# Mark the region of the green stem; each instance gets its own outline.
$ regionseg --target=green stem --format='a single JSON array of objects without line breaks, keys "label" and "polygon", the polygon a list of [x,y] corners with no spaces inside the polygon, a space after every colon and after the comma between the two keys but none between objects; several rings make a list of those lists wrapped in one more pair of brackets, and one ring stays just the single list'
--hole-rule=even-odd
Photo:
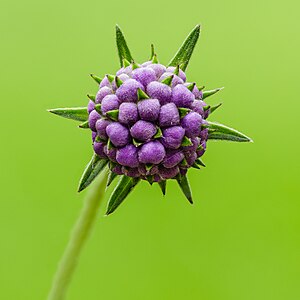
[{"label": "green stem", "polygon": [[69,242],[62,257],[53,281],[52,287],[48,296],[48,300],[63,300],[66,294],[67,289],[76,268],[76,267],[80,253],[90,233],[98,213],[100,204],[104,197],[107,173],[105,170],[95,181],[86,197],[82,211],[72,231]]}]

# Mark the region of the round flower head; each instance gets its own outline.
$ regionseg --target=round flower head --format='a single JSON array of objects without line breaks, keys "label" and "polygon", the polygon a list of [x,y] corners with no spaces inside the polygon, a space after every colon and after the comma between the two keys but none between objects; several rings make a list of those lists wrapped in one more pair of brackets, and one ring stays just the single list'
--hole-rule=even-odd
[{"label": "round flower head", "polygon": [[[115,193],[128,193],[141,180],[145,180],[151,183],[158,182],[164,194],[166,180],[176,179],[189,201],[192,202],[186,175],[189,169],[193,167],[198,169],[204,165],[200,158],[205,153],[208,139],[218,139],[238,141],[251,141],[248,137],[226,126],[205,120],[221,105],[212,106],[206,99],[220,90],[203,90],[193,82],[188,82],[185,72],[195,45],[199,36],[200,28],[198,25],[190,34],[168,66],[159,63],[152,45],[151,50],[151,59],[143,63],[139,64],[134,61],[119,27],[117,27],[117,42],[121,68],[112,75],[106,74],[102,78],[92,75],[98,85],[98,90],[94,96],[87,95],[90,99],[86,107],[73,109],[58,109],[51,112],[83,122],[79,127],[88,128],[92,131],[92,139],[94,154],[92,161],[85,172],[91,172],[81,177],[90,182],[107,164],[113,176],[124,175],[120,181],[121,192],[116,189]],[[83,189],[87,184],[82,182],[79,189]],[[107,213],[113,212],[111,207]],[[101,168],[96,164],[100,161]],[[122,189],[126,187],[126,192]]]}]

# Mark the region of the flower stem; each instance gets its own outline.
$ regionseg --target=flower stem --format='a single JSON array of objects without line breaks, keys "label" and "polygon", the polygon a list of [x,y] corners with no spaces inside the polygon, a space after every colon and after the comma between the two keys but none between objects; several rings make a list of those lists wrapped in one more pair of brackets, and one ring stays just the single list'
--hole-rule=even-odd
[{"label": "flower stem", "polygon": [[104,197],[107,173],[105,170],[95,181],[86,197],[82,211],[72,231],[69,241],[59,265],[53,281],[52,287],[48,296],[48,300],[64,300],[68,286],[72,278],[74,272],[82,249],[85,243],[96,219],[100,204]]}]

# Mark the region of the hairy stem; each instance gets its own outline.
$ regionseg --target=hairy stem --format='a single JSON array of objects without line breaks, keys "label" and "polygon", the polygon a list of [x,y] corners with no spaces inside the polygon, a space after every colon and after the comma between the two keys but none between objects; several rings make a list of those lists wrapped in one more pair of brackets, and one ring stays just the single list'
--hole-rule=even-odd
[{"label": "hairy stem", "polygon": [[75,270],[82,249],[90,233],[96,218],[101,203],[104,197],[107,173],[105,170],[94,182],[84,202],[84,206],[76,223],[72,231],[69,242],[62,257],[53,281],[52,287],[48,296],[48,300],[61,300],[65,299],[66,292]]}]

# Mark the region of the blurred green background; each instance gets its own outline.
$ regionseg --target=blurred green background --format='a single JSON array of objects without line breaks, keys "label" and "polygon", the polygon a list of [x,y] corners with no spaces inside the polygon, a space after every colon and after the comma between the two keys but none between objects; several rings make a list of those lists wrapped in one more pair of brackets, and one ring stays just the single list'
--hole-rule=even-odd
[{"label": "blurred green background", "polygon": [[1,125],[0,276],[0,298],[11,300],[36,300],[45,299],[58,263],[68,239],[70,231],[80,211],[85,193],[78,195],[76,189],[81,174],[92,153],[89,133],[76,127],[77,123],[48,114],[45,109],[64,106],[80,106],[87,103],[86,92],[96,93],[97,87],[88,73],[104,74],[114,72],[119,68],[114,39],[114,27],[117,22],[124,31],[134,57],[140,62],[148,58],[150,42],[155,44],[161,62],[167,63],[190,30],[199,22],[202,26],[201,37],[187,72],[189,79],[210,88],[225,86],[225,90],[209,99],[213,105],[221,100],[224,104],[211,118],[240,130],[254,139],[254,144],[243,144],[210,142],[205,156],[206,170],[190,170],[190,180],[193,187],[195,206],[189,205],[174,182],[169,183],[167,196],[163,198],[157,185],[151,187],[144,182],[138,186],[123,205],[112,216],[105,218],[103,205],[95,228],[84,250],[68,294],[67,300],[130,299],[155,299],[254,300],[300,299],[300,281],[299,126],[299,51],[299,1],[233,1],[129,1],[4,1],[0,4],[1,56]]}]

